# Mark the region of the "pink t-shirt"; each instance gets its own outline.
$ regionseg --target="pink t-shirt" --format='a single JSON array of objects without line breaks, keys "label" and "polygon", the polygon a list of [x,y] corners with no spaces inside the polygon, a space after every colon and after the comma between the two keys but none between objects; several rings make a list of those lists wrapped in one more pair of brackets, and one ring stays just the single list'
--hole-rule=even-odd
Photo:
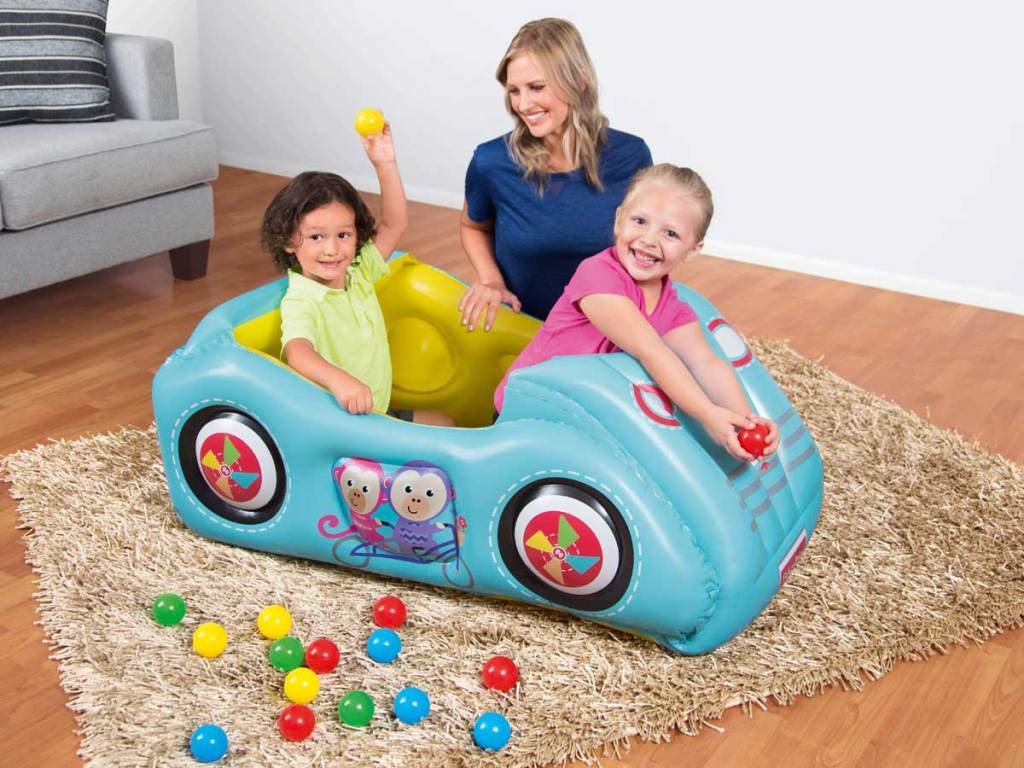
[{"label": "pink t-shirt", "polygon": [[594,326],[579,307],[580,299],[593,294],[612,294],[625,296],[642,312],[660,336],[698,319],[690,306],[679,299],[668,276],[664,276],[660,298],[653,312],[647,315],[642,290],[621,264],[613,246],[582,261],[543,325],[510,367],[495,392],[494,403],[499,412],[502,408],[505,388],[510,374],[514,370],[539,363],[559,355],[575,355],[618,352],[619,348]]}]

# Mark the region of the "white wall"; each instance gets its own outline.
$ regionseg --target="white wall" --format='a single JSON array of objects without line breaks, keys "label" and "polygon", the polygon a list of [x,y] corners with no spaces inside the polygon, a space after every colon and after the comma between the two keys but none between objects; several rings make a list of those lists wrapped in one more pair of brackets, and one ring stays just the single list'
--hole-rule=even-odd
[{"label": "white wall", "polygon": [[180,118],[203,123],[200,69],[197,0],[113,0],[109,5],[107,31],[111,32],[154,36],[171,40],[174,46],[176,76]]},{"label": "white wall", "polygon": [[516,28],[529,18],[564,15],[580,27],[598,69],[603,107],[615,127],[645,136],[656,159],[697,167],[713,188],[717,211],[706,250],[719,255],[1024,313],[1024,236],[1016,222],[1024,204],[1024,101],[1019,95],[1024,59],[1018,40],[1024,13],[1008,3],[984,0],[961,12],[920,0],[862,2],[856,6],[791,0],[670,4],[641,0],[623,4],[530,0],[494,5],[466,0],[367,3],[296,0],[292,2],[205,0],[198,5],[203,113],[216,130],[223,163],[289,175],[308,168],[336,170],[364,190],[377,188],[351,122],[360,107],[379,106],[393,123],[403,176],[411,199],[460,206],[465,165],[475,145],[510,128],[493,70]]}]

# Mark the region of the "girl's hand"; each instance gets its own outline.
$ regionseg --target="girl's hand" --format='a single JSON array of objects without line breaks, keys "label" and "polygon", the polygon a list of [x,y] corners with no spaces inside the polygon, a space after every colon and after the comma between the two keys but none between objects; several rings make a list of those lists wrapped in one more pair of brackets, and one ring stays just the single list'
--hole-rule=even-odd
[{"label": "girl's hand", "polygon": [[462,314],[462,324],[467,326],[467,331],[473,331],[479,319],[481,313],[486,309],[485,331],[489,331],[492,327],[499,306],[503,303],[509,304],[515,313],[521,310],[521,301],[501,283],[490,283],[476,282],[469,287],[463,295],[459,304],[459,310]]},{"label": "girl's hand", "polygon": [[779,428],[777,424],[772,420],[756,415],[751,416],[755,422],[764,424],[769,430],[761,458],[765,458],[773,454],[778,449]]},{"label": "girl's hand", "polygon": [[371,163],[376,167],[396,163],[396,157],[394,145],[391,134],[390,123],[385,122],[382,132],[362,137],[364,149]]},{"label": "girl's hand", "polygon": [[711,438],[725,449],[733,457],[744,462],[752,462],[756,458],[743,449],[739,443],[736,429],[752,428],[757,417],[751,414],[741,414],[719,406],[712,406],[700,422]]},{"label": "girl's hand", "polygon": [[331,381],[330,390],[340,405],[350,413],[355,414],[362,414],[371,413],[373,406],[372,392],[368,386],[354,377],[346,374],[342,377],[337,377],[336,381]]}]

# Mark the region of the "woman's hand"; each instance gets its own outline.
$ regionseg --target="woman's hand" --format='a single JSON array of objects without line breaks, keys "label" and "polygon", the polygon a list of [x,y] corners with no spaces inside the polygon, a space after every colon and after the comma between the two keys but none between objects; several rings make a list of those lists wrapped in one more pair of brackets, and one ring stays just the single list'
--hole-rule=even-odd
[{"label": "woman's hand", "polygon": [[714,404],[699,421],[710,437],[727,451],[733,457],[744,462],[753,462],[756,458],[743,449],[738,440],[737,429],[752,428],[759,417],[752,414],[742,414]]},{"label": "woman's hand", "polygon": [[353,414],[366,414],[371,412],[373,408],[373,401],[372,392],[368,386],[358,379],[339,370],[340,376],[333,377],[328,387],[340,405],[349,412]]},{"label": "woman's hand", "polygon": [[481,313],[486,310],[485,331],[491,330],[498,308],[502,303],[509,304],[514,312],[519,312],[521,308],[521,303],[517,296],[508,290],[503,283],[489,282],[476,282],[469,287],[463,295],[459,304],[459,310],[462,314],[462,324],[467,326],[467,331],[473,331],[479,319]]},{"label": "woman's hand", "polygon": [[396,155],[389,122],[385,122],[382,132],[362,137],[362,142],[367,155],[374,167],[396,163]]}]

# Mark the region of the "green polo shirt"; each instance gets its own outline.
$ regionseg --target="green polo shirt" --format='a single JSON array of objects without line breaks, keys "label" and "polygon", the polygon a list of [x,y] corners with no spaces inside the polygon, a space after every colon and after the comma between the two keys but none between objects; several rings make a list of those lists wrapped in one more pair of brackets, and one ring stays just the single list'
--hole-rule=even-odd
[{"label": "green polo shirt", "polygon": [[366,384],[372,391],[374,410],[384,412],[389,406],[392,383],[392,371],[385,322],[373,285],[375,281],[390,271],[373,242],[368,240],[347,272],[347,289],[332,289],[293,270],[288,272],[289,284],[281,303],[282,347],[293,339],[302,338],[311,342],[316,352],[329,362]]}]

